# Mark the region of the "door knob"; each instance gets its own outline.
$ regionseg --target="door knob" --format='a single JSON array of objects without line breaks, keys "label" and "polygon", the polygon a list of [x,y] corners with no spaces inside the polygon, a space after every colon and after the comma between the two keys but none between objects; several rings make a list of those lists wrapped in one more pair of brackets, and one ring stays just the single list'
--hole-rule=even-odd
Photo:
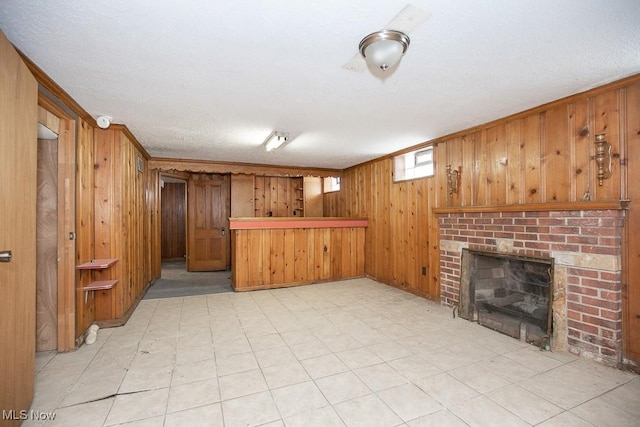
[{"label": "door knob", "polygon": [[9,250],[5,251],[0,251],[0,262],[10,262],[12,258],[12,252]]}]

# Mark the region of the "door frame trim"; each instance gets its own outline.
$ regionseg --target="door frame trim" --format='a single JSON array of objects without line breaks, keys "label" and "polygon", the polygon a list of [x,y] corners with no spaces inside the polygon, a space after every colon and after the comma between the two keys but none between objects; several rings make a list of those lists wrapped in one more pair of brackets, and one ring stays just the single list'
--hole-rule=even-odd
[{"label": "door frame trim", "polygon": [[[41,92],[38,92],[38,106],[59,119],[58,140],[58,241],[57,245],[58,257],[58,264],[57,299],[58,303],[57,316],[57,351],[62,352],[67,352],[75,349],[76,297],[75,267],[76,259],[76,247],[75,240],[70,239],[70,233],[76,233],[76,132],[77,120],[69,115]],[[46,126],[39,116],[37,121]]]}]

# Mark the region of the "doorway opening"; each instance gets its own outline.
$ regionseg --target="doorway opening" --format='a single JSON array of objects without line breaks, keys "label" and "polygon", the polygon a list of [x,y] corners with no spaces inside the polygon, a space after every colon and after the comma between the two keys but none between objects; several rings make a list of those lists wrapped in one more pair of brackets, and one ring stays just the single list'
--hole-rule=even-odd
[{"label": "doorway opening", "polygon": [[75,288],[76,269],[75,215],[76,209],[76,120],[40,94],[38,99],[37,146],[36,259],[36,351],[70,351],[75,349],[76,327],[76,295]]},{"label": "doorway opening", "polygon": [[177,262],[186,260],[186,245],[187,239],[186,235],[187,213],[187,180],[168,175],[161,175],[160,179],[161,195],[161,227],[162,225],[161,254],[162,262]]},{"label": "doorway opening", "polygon": [[57,350],[58,316],[58,163],[58,129],[53,130],[39,123],[38,128],[37,157],[37,192],[36,217],[36,352],[44,351]]},{"label": "doorway opening", "polygon": [[[160,174],[161,202],[161,277],[154,282],[143,298],[150,299],[187,296],[213,293],[232,292],[230,264],[228,256],[230,241],[228,231],[228,216],[230,200],[228,175],[211,174],[175,173]],[[193,257],[190,264],[188,257]]]}]

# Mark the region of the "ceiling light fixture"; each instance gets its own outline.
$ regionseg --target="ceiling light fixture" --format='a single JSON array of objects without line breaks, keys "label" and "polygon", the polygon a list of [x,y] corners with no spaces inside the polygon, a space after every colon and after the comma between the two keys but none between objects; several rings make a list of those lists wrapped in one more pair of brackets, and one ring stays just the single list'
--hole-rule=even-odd
[{"label": "ceiling light fixture", "polygon": [[264,142],[265,148],[267,152],[273,151],[281,146],[289,140],[289,132],[273,131],[269,136]]},{"label": "ceiling light fixture", "polygon": [[371,34],[362,39],[359,45],[360,52],[365,59],[368,65],[385,71],[397,65],[401,58],[407,50],[410,43],[409,37],[405,34],[399,31],[393,30],[382,30]]}]

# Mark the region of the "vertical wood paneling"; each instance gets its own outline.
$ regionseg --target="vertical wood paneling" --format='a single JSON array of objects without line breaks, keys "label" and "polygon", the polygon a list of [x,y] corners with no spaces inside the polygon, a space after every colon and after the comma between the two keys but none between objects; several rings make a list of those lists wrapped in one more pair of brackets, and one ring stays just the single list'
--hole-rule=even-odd
[{"label": "vertical wood paneling", "polygon": [[[611,162],[613,177],[604,180],[602,186],[595,184],[595,195],[598,200],[608,200],[620,198],[620,171],[619,162],[620,144],[619,90],[612,90],[596,96],[593,98],[594,114],[594,132],[591,136],[591,143],[595,142],[595,135],[599,133],[605,133],[605,138],[612,146],[612,153],[614,157]],[[594,160],[594,175],[597,171],[597,167]]]},{"label": "vertical wood paneling", "polygon": [[364,276],[364,228],[340,228],[261,229],[241,230],[232,230],[234,245],[234,252],[232,269],[234,290],[244,290],[289,286],[331,280]]},{"label": "vertical wood paneling", "polygon": [[627,214],[625,248],[623,263],[627,268],[623,278],[626,287],[623,291],[623,323],[624,343],[623,347],[625,356],[640,366],[640,238],[640,206],[638,202],[640,198],[640,139],[640,83],[636,83],[625,90],[624,98],[625,102],[624,121],[621,126],[625,144],[625,155],[623,159],[626,164],[628,184],[626,195],[631,201]]},{"label": "vertical wood paneling", "polygon": [[505,138],[505,125],[500,125],[486,129],[486,149],[483,170],[488,171],[485,179],[487,191],[485,198],[487,205],[498,205],[505,204],[506,200],[507,176],[507,170],[508,162]]},{"label": "vertical wood paneling", "polygon": [[[475,153],[476,173],[477,175],[475,193],[477,198],[473,204],[489,205],[491,200],[490,193],[490,175],[492,171],[489,156],[486,140],[487,134],[486,130],[479,133],[479,140],[475,145]],[[438,179],[439,187],[442,188],[446,176],[439,174]],[[446,206],[440,201],[442,197],[439,197],[436,203],[440,206]],[[442,164],[440,163],[440,168],[442,168]]]},{"label": "vertical wood paneling", "polygon": [[[267,252],[267,246],[264,245],[263,239],[264,233],[248,233],[247,237],[247,245],[248,275],[248,282],[252,281],[259,285],[265,284],[263,272],[264,268],[264,253]],[[238,259],[235,265],[242,260]]]},{"label": "vertical wood paneling", "polygon": [[570,200],[574,201],[586,199],[585,195],[590,196],[590,181],[591,171],[590,150],[591,146],[590,141],[590,134],[588,124],[588,105],[586,99],[572,104],[569,108],[570,132],[569,138],[572,150],[571,164],[573,165],[571,169],[571,179],[572,191]]},{"label": "vertical wood paneling", "polygon": [[[620,157],[624,157],[624,147],[620,141],[620,105],[628,106],[633,101],[625,101],[623,89],[612,89],[564,103],[560,102],[545,110],[539,110],[497,123],[480,130],[475,129],[445,141],[439,141],[434,150],[436,169],[434,177],[405,183],[390,182],[392,160],[387,158],[357,166],[344,171],[340,197],[325,196],[325,205],[336,199],[341,206],[335,210],[346,216],[369,218],[369,226],[366,231],[366,274],[390,284],[433,297],[438,295],[439,242],[436,223],[431,214],[431,208],[450,206],[493,206],[580,201],[589,189],[590,200],[610,200],[619,198],[625,181],[620,169]],[[593,159],[593,141],[597,132],[606,132],[607,139],[613,146],[613,177],[604,181],[603,187],[595,188],[595,163]],[[450,198],[447,194],[445,166],[460,167],[459,193]],[[422,278],[422,268],[428,262],[428,279]],[[417,196],[418,209],[414,211],[412,198]],[[411,233],[412,223],[419,229],[418,233]]]},{"label": "vertical wood paneling", "polygon": [[285,283],[285,268],[286,264],[285,253],[285,229],[275,229],[270,231],[271,237],[271,242],[270,259],[271,263],[270,268],[270,283]]},{"label": "vertical wood paneling", "polygon": [[266,216],[266,211],[265,206],[268,204],[265,198],[266,194],[265,189],[265,177],[261,176],[256,176],[254,182],[255,186],[254,191],[254,202],[255,204],[254,209],[256,217],[262,217]]},{"label": "vertical wood paneling", "polygon": [[265,185],[268,185],[268,197],[270,202],[268,208],[268,216],[279,216],[280,212],[280,206],[281,202],[278,197],[281,193],[279,190],[278,182],[278,178],[274,177],[267,177],[265,180]]},{"label": "vertical wood paneling", "polygon": [[294,273],[293,282],[299,283],[307,281],[308,267],[308,263],[307,250],[308,246],[307,239],[307,230],[303,229],[294,229],[293,232],[294,262]]},{"label": "vertical wood paneling", "polygon": [[[428,215],[429,197],[428,182],[434,182],[433,178],[421,179],[398,183],[392,183],[392,160],[382,160],[344,171],[341,183],[342,206],[340,211],[345,216],[368,218],[369,222],[367,229],[361,231],[367,250],[362,258],[356,257],[356,263],[364,263],[366,274],[377,279],[422,295],[426,295],[431,283],[428,243],[429,238]],[[422,275],[422,267],[425,267],[426,275]],[[440,151],[445,154],[444,145]]]},{"label": "vertical wood paneling", "polygon": [[445,142],[434,147],[434,177],[432,178],[435,192],[434,195],[435,199],[444,206],[446,206],[448,202],[446,169],[447,159],[447,146]]},{"label": "vertical wood paneling", "polygon": [[473,133],[462,137],[461,136],[463,161],[460,180],[461,194],[460,193],[461,206],[471,206],[476,203],[478,187],[477,165],[475,158],[476,141],[477,133]]},{"label": "vertical wood paneling", "polygon": [[[95,185],[94,164],[96,164],[94,139],[94,130],[86,121],[80,120],[78,126],[78,137],[76,154],[77,158],[76,201],[76,264],[81,264],[95,258]],[[91,275],[82,270],[77,270],[75,283],[77,289],[76,293],[75,338],[79,337],[94,320],[95,316],[94,304],[85,304],[84,296],[81,288],[88,285],[92,279]]]},{"label": "vertical wood paneling", "polygon": [[[120,189],[122,178],[122,172],[120,168],[120,142],[114,131],[95,130],[95,145],[96,163],[94,175],[95,189],[94,207],[95,217],[95,254],[89,258],[120,258],[123,254],[118,242],[118,237],[114,236],[115,230],[123,231],[120,216],[122,201],[120,197]],[[123,283],[122,270],[122,262],[118,263],[107,270],[91,272],[96,280],[103,280],[114,279],[119,280],[117,292],[114,288],[108,291],[91,293],[90,296],[93,300],[95,312],[95,320],[108,320],[116,317],[115,305],[122,306],[122,290],[127,284]],[[117,298],[121,304],[115,303]],[[85,276],[91,273],[86,271]]]},{"label": "vertical wood paneling", "polygon": [[524,180],[523,184],[524,198],[524,203],[538,203],[542,201],[541,194],[541,184],[540,180],[541,174],[541,148],[540,129],[541,123],[539,114],[535,114],[524,118],[524,137],[521,143],[521,156],[524,160]]},{"label": "vertical wood paneling", "polygon": [[507,122],[505,130],[506,148],[506,157],[507,161],[506,170],[506,204],[517,204],[523,202],[522,193],[523,174],[524,170],[521,154],[522,132],[523,121],[519,119]]},{"label": "vertical wood paneling", "polygon": [[[151,196],[158,183],[157,174],[148,170],[148,163],[123,128],[113,125],[109,130],[95,130],[95,156],[97,161],[94,171],[95,194],[94,203],[95,214],[94,229],[96,243],[95,255],[90,258],[115,258],[119,261],[107,270],[92,272],[95,280],[117,279],[118,283],[110,290],[94,292],[95,320],[102,321],[119,321],[131,310],[140,298],[147,285],[156,277],[148,277],[159,273],[159,266],[149,266],[150,258],[147,253],[153,245],[145,239],[152,227],[152,213],[158,213],[157,199]],[[143,171],[137,170],[139,160]],[[155,179],[150,179],[147,174],[154,174]]]},{"label": "vertical wood paneling", "polygon": [[550,202],[564,202],[570,200],[571,190],[571,167],[569,167],[571,159],[571,141],[569,129],[570,118],[571,114],[565,105],[549,110],[545,113],[545,120],[544,151],[542,154],[542,163],[545,176],[546,187],[544,193],[546,197],[545,201]]},{"label": "vertical wood paneling", "polygon": [[[451,170],[458,170],[460,174],[460,178],[462,177],[463,163],[463,143],[462,138],[456,138],[446,142],[446,165],[444,165],[446,171],[447,164],[451,166]],[[459,189],[458,193],[446,194],[447,200],[447,206],[461,206],[463,200],[461,194],[464,190],[464,186],[461,185]]]},{"label": "vertical wood paneling", "polygon": [[[281,217],[304,216],[303,177],[285,177],[251,176],[254,181],[254,191],[255,205],[254,209],[256,217],[267,216]],[[237,193],[232,197],[238,197]],[[232,198],[232,207],[234,203]]]}]

